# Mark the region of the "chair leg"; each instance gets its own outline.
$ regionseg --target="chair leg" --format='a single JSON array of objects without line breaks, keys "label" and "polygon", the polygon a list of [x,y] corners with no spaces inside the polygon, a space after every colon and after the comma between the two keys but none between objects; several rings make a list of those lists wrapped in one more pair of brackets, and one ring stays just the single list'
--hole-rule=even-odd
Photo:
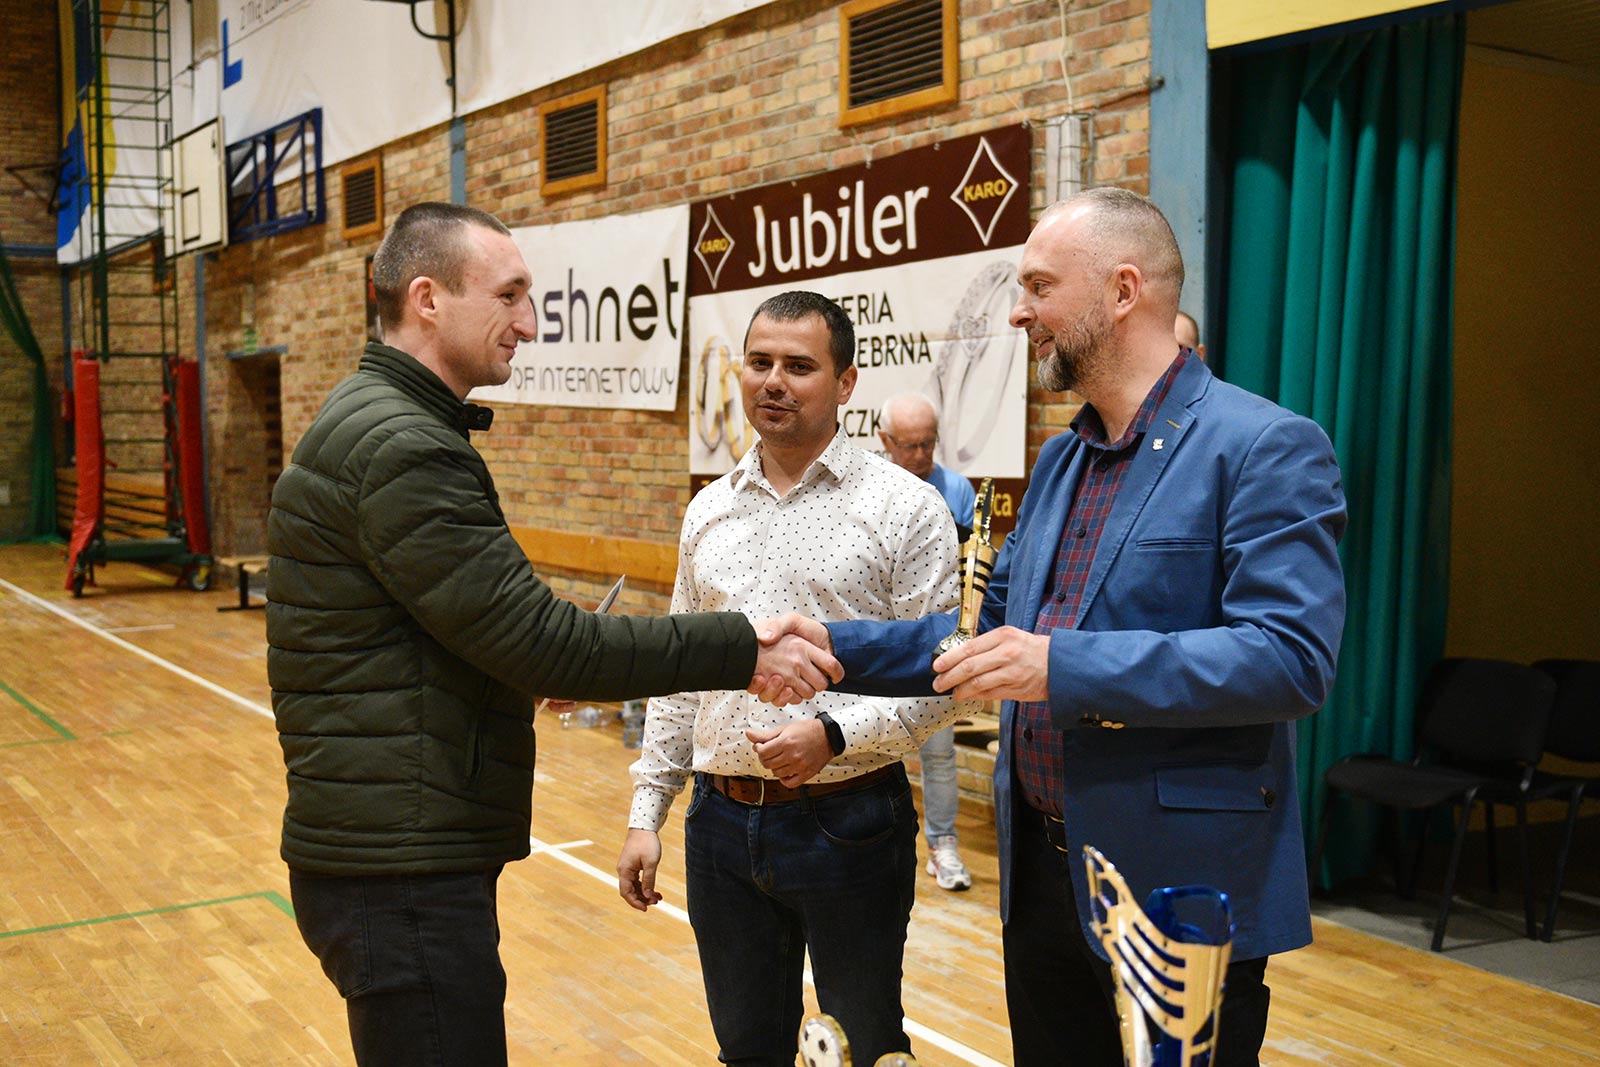
[{"label": "chair leg", "polygon": [[1567,862],[1583,798],[1585,783],[1580,782],[1572,790],[1563,838],[1558,853],[1554,877],[1540,939],[1548,943],[1552,940],[1558,906]]},{"label": "chair leg", "polygon": [[1526,938],[1532,940],[1537,938],[1537,921],[1535,915],[1534,898],[1529,857],[1526,800],[1520,797],[1515,806],[1519,852],[1520,872],[1524,902]]},{"label": "chair leg", "polygon": [[1477,789],[1473,789],[1461,798],[1461,812],[1457,825],[1441,897],[1440,909],[1436,920],[1432,942],[1432,951],[1441,951],[1463,845]]},{"label": "chair leg", "polygon": [[1484,804],[1485,830],[1485,840],[1487,859],[1488,888],[1491,894],[1498,895],[1498,867],[1494,810],[1494,804],[1486,800]]},{"label": "chair leg", "polygon": [[1419,825],[1414,854],[1408,869],[1402,869],[1404,850],[1404,824],[1406,812],[1396,811],[1396,831],[1397,839],[1396,850],[1397,890],[1401,899],[1410,900],[1415,897],[1429,836],[1432,810],[1428,809],[1418,814]]}]

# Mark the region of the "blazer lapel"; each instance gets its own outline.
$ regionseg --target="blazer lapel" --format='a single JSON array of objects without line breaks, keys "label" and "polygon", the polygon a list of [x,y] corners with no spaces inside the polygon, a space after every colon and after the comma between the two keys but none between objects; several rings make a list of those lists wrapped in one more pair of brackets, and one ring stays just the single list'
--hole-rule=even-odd
[{"label": "blazer lapel", "polygon": [[1078,620],[1086,618],[1109,570],[1119,554],[1154,488],[1197,417],[1190,406],[1203,395],[1212,375],[1200,360],[1191,358],[1180,372],[1149,428],[1138,443],[1130,468],[1117,492],[1106,526],[1099,540],[1078,613]]}]

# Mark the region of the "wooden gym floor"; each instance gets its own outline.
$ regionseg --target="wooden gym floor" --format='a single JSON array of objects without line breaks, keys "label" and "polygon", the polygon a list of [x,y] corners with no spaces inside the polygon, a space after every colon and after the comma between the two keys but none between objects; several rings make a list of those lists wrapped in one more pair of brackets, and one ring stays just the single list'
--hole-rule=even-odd
[{"label": "wooden gym floor", "polygon": [[[59,546],[0,547],[0,814],[5,856],[0,881],[0,1064],[17,1065],[349,1064],[342,1004],[297,936],[277,848],[284,775],[269,710],[262,612],[216,612],[238,595],[225,588],[202,595],[173,589],[171,576],[129,563],[100,569],[100,586],[77,601],[62,589],[64,566]],[[532,857],[509,868],[501,883],[503,953],[509,980],[507,1018],[512,1063],[550,1065],[705,1065],[715,1061],[692,935],[683,914],[681,823],[675,814],[663,835],[666,906],[640,917],[617,898],[612,871],[628,805],[627,753],[615,729],[562,731],[542,722]],[[1263,1063],[1284,1067],[1504,1067],[1511,1064],[1600,1066],[1600,1008],[1318,920],[1315,945],[1272,964],[1273,1009]],[[921,875],[906,960],[907,1026],[922,1063],[931,1067],[1009,1064],[1001,975],[993,834],[980,811],[965,811],[961,826],[963,851],[978,880],[968,894],[942,893]]]}]

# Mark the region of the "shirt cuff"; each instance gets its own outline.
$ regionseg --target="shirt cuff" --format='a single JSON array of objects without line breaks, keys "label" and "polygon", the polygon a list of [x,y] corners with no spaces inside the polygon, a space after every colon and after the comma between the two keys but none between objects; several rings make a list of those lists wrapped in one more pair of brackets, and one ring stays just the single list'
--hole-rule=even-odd
[{"label": "shirt cuff", "polygon": [[665,821],[673,798],[657,790],[646,787],[637,787],[634,792],[628,823],[628,829],[640,829],[658,833]]}]

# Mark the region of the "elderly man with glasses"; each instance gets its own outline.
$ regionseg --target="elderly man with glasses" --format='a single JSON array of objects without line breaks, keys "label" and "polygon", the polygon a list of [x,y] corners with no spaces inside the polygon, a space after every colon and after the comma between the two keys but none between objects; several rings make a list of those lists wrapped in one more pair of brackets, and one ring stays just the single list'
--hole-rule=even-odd
[{"label": "elderly man with glasses", "polygon": [[[880,411],[879,433],[887,458],[936,487],[950,508],[962,541],[970,535],[976,492],[967,478],[936,463],[934,457],[938,439],[938,416],[930,400],[919,394],[902,394],[889,398]],[[960,891],[971,888],[972,876],[960,856],[955,822],[959,806],[959,789],[953,727],[946,727],[928,738],[920,750],[925,832],[930,855],[926,870],[943,890]]]}]

